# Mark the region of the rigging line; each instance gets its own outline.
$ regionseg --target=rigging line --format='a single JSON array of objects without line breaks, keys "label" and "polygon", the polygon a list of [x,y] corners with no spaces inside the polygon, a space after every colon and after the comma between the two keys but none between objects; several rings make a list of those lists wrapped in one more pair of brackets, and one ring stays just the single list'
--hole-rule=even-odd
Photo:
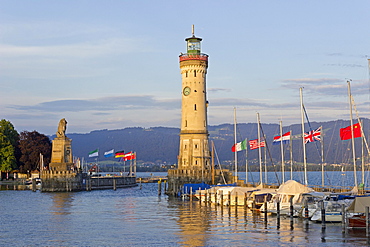
[{"label": "rigging line", "polygon": [[214,150],[218,164],[218,165],[220,169],[223,180],[225,185],[227,184],[223,173],[222,166],[221,166],[217,151],[217,150],[214,146]]},{"label": "rigging line", "polygon": [[369,153],[370,153],[368,145],[366,140],[365,135],[363,131],[363,127],[361,122],[359,116],[356,106],[353,96],[351,95],[352,104],[354,108],[358,122],[360,126],[361,133],[365,144],[369,155]]},{"label": "rigging line", "polygon": [[275,164],[273,162],[271,154],[266,141],[266,135],[265,135],[263,130],[262,125],[261,123],[257,123],[260,125],[260,129],[262,133],[265,143],[265,147],[269,155],[270,161],[273,167],[275,176],[279,185],[280,185],[280,181],[278,176],[277,173]]},{"label": "rigging line", "polygon": [[[305,108],[303,104],[303,108],[306,118],[310,131],[312,132],[313,130],[311,126],[310,121],[309,121],[307,113]],[[317,151],[319,155],[320,159],[321,161],[322,159],[322,157],[318,147],[318,143],[317,145],[316,141],[314,141],[316,148]],[[321,136],[321,133],[320,134]]]}]

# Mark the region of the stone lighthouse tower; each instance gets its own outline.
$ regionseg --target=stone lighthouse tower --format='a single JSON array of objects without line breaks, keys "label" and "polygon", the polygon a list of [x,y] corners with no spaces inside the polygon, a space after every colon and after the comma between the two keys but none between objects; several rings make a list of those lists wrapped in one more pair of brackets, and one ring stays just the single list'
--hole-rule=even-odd
[{"label": "stone lighthouse tower", "polygon": [[180,68],[182,83],[182,105],[180,140],[177,169],[168,170],[168,194],[177,194],[184,183],[205,183],[209,184],[215,179],[212,179],[212,171],[210,146],[208,140],[209,132],[208,134],[207,109],[208,103],[206,89],[206,77],[208,65],[208,55],[201,53],[201,43],[202,39],[194,35],[194,25],[192,31],[192,36],[185,39],[187,46],[187,53],[179,55]]},{"label": "stone lighthouse tower", "polygon": [[206,81],[206,77],[208,65],[208,55],[201,53],[201,43],[202,39],[194,36],[194,27],[192,37],[185,39],[187,43],[187,53],[180,55],[180,67],[182,78],[182,111],[179,154],[178,159],[178,169],[186,170],[190,170],[198,172],[203,172],[203,178],[206,174],[210,167],[210,150],[208,140],[207,115]]}]

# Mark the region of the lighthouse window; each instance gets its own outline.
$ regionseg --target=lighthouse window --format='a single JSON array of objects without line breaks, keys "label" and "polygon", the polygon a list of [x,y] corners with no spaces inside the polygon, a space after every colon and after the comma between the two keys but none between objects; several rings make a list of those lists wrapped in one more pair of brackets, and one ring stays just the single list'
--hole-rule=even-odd
[{"label": "lighthouse window", "polygon": [[185,120],[185,127],[187,127],[187,120]]},{"label": "lighthouse window", "polygon": [[196,159],[195,164],[198,165],[198,161]]},{"label": "lighthouse window", "polygon": [[186,70],[185,75],[187,78],[188,76],[188,72]]},{"label": "lighthouse window", "polygon": [[194,70],[194,77],[196,77],[196,70]]},{"label": "lighthouse window", "polygon": [[195,149],[199,148],[198,147],[197,143],[196,145],[195,143]]},{"label": "lighthouse window", "polygon": [[196,103],[194,106],[194,110],[196,111],[197,110],[196,107]]}]

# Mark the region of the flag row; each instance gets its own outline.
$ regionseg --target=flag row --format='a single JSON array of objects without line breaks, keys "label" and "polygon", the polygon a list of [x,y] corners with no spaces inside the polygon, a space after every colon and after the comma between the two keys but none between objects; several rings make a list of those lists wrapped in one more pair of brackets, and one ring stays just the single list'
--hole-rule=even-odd
[{"label": "flag row", "polygon": [[[352,138],[352,129],[353,131],[353,138],[361,137],[361,127],[360,122],[340,129],[340,140],[347,140]],[[304,133],[304,142],[305,144],[316,141],[321,141],[322,126],[321,126],[315,130],[312,130],[308,132]],[[290,131],[280,136],[274,136],[272,144],[277,145],[281,143],[286,144],[290,142],[292,136]],[[261,147],[265,147],[266,143],[264,139],[259,141],[257,140],[259,139],[249,140],[249,146],[250,150],[257,149]],[[234,152],[241,151],[247,149],[247,142],[245,139],[244,141],[234,144],[231,149],[233,153]]]},{"label": "flag row", "polygon": [[[136,159],[136,153],[132,152],[125,153],[124,150],[115,152],[114,153],[114,149],[104,152],[104,157],[111,157],[120,158],[120,161],[126,161]],[[98,157],[99,155],[99,149],[97,149],[90,152],[89,152],[88,156],[89,158]]]}]

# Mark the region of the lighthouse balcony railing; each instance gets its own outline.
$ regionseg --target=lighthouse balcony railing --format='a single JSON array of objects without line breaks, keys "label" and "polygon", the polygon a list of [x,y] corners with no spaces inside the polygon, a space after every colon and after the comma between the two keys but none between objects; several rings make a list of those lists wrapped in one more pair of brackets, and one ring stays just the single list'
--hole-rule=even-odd
[{"label": "lighthouse balcony railing", "polygon": [[208,55],[206,54],[201,53],[199,54],[195,54],[185,53],[187,54],[183,54],[179,55],[180,62],[183,61],[191,60],[195,60],[208,61]]}]

